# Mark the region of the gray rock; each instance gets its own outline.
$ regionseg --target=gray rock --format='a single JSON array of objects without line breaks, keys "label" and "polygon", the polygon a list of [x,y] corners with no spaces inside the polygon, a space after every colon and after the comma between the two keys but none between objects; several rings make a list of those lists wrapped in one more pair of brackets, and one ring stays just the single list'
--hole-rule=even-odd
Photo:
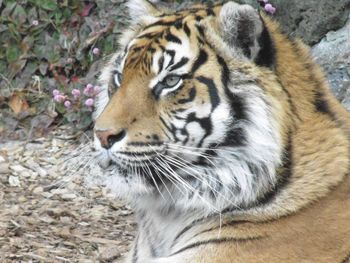
[{"label": "gray rock", "polygon": [[48,172],[44,169],[39,166],[39,167],[36,168],[36,170],[40,176],[41,177],[46,177],[48,174]]},{"label": "gray rock", "polygon": [[273,5],[277,7],[277,11],[274,16],[281,24],[283,31],[292,36],[302,38],[307,44],[312,45],[317,43],[328,32],[332,30],[336,30],[344,26],[350,12],[350,0],[275,0],[269,0]]},{"label": "gray rock", "polygon": [[17,173],[20,173],[26,171],[26,170],[22,165],[16,164],[18,165],[12,165],[11,164],[10,169]]},{"label": "gray rock", "polygon": [[10,173],[9,164],[7,163],[0,163],[0,174],[8,174]]},{"label": "gray rock", "polygon": [[350,109],[350,15],[348,21],[344,27],[337,31],[330,32],[324,37],[320,43],[316,45],[312,48],[312,52],[315,59],[322,67],[326,73],[333,92],[338,99],[338,100],[342,102],[349,111]]},{"label": "gray rock", "polygon": [[76,194],[72,193],[65,193],[67,194],[63,194],[62,193],[61,198],[66,201],[72,200],[76,198],[77,198]]},{"label": "gray rock", "polygon": [[16,176],[9,176],[8,181],[10,186],[16,187],[20,186],[20,181],[18,177]]},{"label": "gray rock", "polygon": [[[350,0],[270,0],[269,2],[277,8],[277,12],[273,16],[281,25],[281,27],[284,32],[292,37],[302,38],[309,46],[318,43],[326,33],[332,30],[336,30],[344,26],[345,23],[350,12]],[[214,2],[210,0],[187,1],[181,0],[178,6],[181,8],[187,7],[193,4],[193,2]],[[239,3],[251,5],[256,8],[260,7],[256,0],[234,0]]]}]

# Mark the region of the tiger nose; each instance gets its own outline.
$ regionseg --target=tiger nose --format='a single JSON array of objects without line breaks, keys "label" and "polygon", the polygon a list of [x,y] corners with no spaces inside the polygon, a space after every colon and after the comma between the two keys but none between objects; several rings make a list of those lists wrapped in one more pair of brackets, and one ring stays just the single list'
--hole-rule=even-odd
[{"label": "tiger nose", "polygon": [[126,135],[126,131],[124,130],[118,131],[111,129],[107,130],[95,130],[95,133],[101,144],[103,148],[108,149],[109,149],[117,142],[122,140]]}]

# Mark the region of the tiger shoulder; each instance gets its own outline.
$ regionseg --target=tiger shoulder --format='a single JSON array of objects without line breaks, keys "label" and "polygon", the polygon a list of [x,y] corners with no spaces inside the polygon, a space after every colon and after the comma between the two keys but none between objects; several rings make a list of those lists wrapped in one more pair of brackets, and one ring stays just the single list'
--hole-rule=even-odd
[{"label": "tiger shoulder", "polygon": [[138,231],[126,263],[256,263],[260,262],[279,263],[315,262],[320,263],[350,263],[350,115],[331,93],[323,73],[313,60],[307,47],[299,39],[292,39],[281,33],[278,24],[269,17],[250,6],[233,2],[197,5],[181,10],[164,9],[147,0],[129,0],[128,5],[132,20],[130,28],[124,32],[119,44],[120,48],[102,71],[100,83],[103,91],[98,95],[95,116],[95,145],[99,153],[106,184],[118,197],[126,200],[134,208]]}]

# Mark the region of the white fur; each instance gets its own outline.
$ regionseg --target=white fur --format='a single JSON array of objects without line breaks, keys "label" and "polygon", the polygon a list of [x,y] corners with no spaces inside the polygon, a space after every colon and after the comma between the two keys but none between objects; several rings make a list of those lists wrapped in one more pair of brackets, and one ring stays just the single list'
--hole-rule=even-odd
[{"label": "white fur", "polygon": [[[152,15],[157,13],[157,11],[151,4],[144,0],[130,0],[126,3],[129,9],[129,13],[134,23],[137,23],[146,18],[150,19]],[[155,0],[148,0],[152,3],[156,3],[159,1]]]}]

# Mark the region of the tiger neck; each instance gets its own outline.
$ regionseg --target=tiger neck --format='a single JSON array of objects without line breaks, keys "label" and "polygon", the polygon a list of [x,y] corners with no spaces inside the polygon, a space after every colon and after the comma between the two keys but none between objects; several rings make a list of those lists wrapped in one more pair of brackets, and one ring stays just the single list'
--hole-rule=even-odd
[{"label": "tiger neck", "polygon": [[[187,238],[190,239],[201,227],[201,223],[197,227],[193,225],[197,222],[204,221],[209,216],[201,211],[181,211],[174,209],[165,213],[158,209],[144,209],[144,207],[140,209],[136,209],[136,217],[138,224],[138,237],[134,247],[142,257],[143,258],[153,258],[169,256],[172,252],[178,249],[176,245]],[[186,235],[188,229],[191,229],[190,237]]]},{"label": "tiger neck", "polygon": [[284,106],[289,109],[286,131],[288,137],[285,148],[284,164],[277,170],[278,180],[272,191],[247,210],[235,212],[235,219],[240,220],[262,221],[274,219],[294,213],[310,205],[331,192],[335,187],[341,183],[349,172],[350,162],[350,115],[336,100],[331,93],[322,72],[312,60],[308,48],[298,40],[289,41],[280,32],[275,23],[265,18],[266,23],[273,36],[276,48],[275,73],[279,82],[288,98]]}]

